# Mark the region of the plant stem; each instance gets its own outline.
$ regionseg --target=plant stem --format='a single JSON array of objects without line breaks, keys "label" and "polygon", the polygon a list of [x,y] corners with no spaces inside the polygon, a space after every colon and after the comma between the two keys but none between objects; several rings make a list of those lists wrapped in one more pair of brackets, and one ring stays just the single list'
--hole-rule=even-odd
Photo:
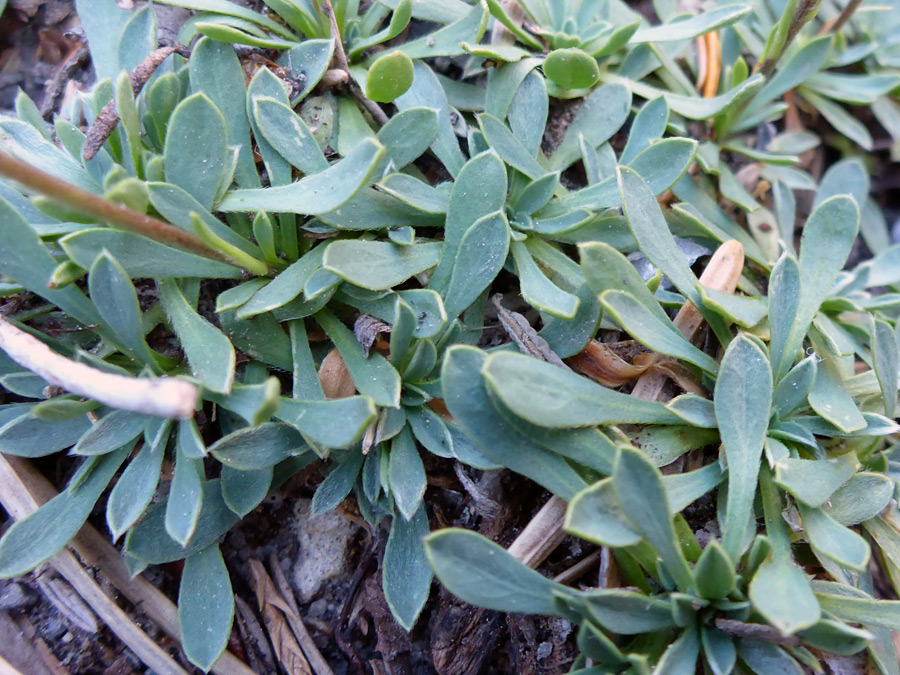
[{"label": "plant stem", "polygon": [[841,13],[834,21],[831,25],[826,24],[821,31],[822,34],[829,32],[838,33],[851,17],[862,3],[862,0],[850,0]]},{"label": "plant stem", "polygon": [[767,78],[773,73],[778,61],[807,22],[815,16],[821,0],[801,0],[790,17],[785,30],[785,17],[783,17],[776,28],[779,32],[784,31],[784,35],[770,46],[774,48],[772,53],[766,53],[763,59],[757,66],[756,71]]},{"label": "plant stem", "polygon": [[87,397],[109,406],[151,415],[187,419],[192,417],[199,394],[197,387],[186,381],[168,377],[148,378],[135,378],[104,372],[83,363],[76,362],[53,351],[45,344],[0,316],[0,348],[15,362],[38,375],[51,384],[61,387],[67,391]]},{"label": "plant stem", "polygon": [[343,45],[339,26],[330,0],[322,0],[321,9],[329,19],[332,37],[335,42],[335,53],[334,58],[337,68],[343,71],[347,74],[349,89],[371,115],[374,120],[380,125],[388,123],[388,117],[378,104],[368,99],[356,84],[349,69],[349,65]]},{"label": "plant stem", "polygon": [[[117,101],[113,99],[105,105],[89,129],[82,152],[82,156],[85,161],[92,159],[113,132],[119,121],[119,116],[117,108]],[[189,56],[191,52],[181,45],[171,47],[163,47],[152,52],[129,74],[129,78],[134,96],[139,94],[147,82],[164,60],[175,53],[185,56]]]},{"label": "plant stem", "polygon": [[161,243],[193,253],[215,261],[241,267],[238,263],[214,248],[209,247],[197,236],[163,221],[131,210],[124,206],[105,199],[61,180],[3,152],[0,152],[0,175],[79,211],[111,223],[118,227]]}]

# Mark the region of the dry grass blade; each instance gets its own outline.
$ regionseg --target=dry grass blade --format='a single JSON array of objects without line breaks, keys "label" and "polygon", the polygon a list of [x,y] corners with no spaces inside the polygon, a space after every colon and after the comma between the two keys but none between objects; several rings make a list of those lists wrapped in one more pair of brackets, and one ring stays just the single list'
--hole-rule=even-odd
[{"label": "dry grass blade", "polygon": [[321,654],[308,632],[300,616],[300,612],[295,600],[293,592],[276,555],[274,553],[270,555],[269,564],[276,586],[295,616],[288,615],[288,621],[308,661],[317,675],[333,675],[333,672]]},{"label": "dry grass blade", "polygon": [[[119,552],[106,541],[90,524],[86,524],[68,545],[78,553],[84,564],[94,568],[155,623],[171,638],[177,641],[181,638],[177,610],[171,601],[141,576],[132,577],[125,565]],[[33,512],[42,504],[56,496],[56,490],[26,459],[0,455],[0,500],[8,498],[14,499],[18,509],[13,515],[18,519]],[[253,671],[227,650],[213,666],[211,671],[217,675],[254,675]],[[81,566],[71,554],[65,551],[76,565]],[[81,596],[96,610],[90,598]],[[97,612],[101,619],[106,621],[106,617]],[[131,623],[123,611],[121,615]]]},{"label": "dry grass blade", "polygon": [[46,573],[40,570],[35,574],[34,582],[45,597],[66,619],[70,623],[81,630],[89,634],[96,634],[99,629],[95,615],[69,583],[50,572]]},{"label": "dry grass blade", "polygon": [[[180,666],[158,645],[150,638],[106,595],[69,550],[64,549],[47,563],[57,570],[72,586],[84,600],[121,640],[150,668],[159,673],[174,675],[186,675],[186,671]],[[36,510],[39,505],[6,459],[0,454],[0,502],[15,519],[20,520]]]},{"label": "dry grass blade", "polygon": [[101,371],[85,364],[73,361],[53,351],[46,345],[0,316],[0,346],[15,362],[40,376],[45,380],[70,392],[90,398],[115,408],[153,415],[186,419],[192,417],[199,394],[197,387],[191,383],[173,378],[133,378]]}]

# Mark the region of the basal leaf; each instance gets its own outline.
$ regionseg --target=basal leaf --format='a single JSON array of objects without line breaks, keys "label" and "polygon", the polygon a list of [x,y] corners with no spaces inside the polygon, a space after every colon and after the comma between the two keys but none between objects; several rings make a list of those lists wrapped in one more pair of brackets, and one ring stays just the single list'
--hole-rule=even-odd
[{"label": "basal leaf", "polygon": [[671,21],[658,26],[639,29],[631,39],[631,43],[675,41],[691,39],[723,27],[739,22],[752,11],[751,5],[734,4],[719,7],[682,20]]},{"label": "basal leaf", "polygon": [[[237,94],[245,89],[245,79],[240,62],[233,48],[226,42],[205,38],[194,44],[189,63],[189,76],[192,92],[205,94],[223,116],[228,145],[240,146],[235,177],[239,185],[247,187],[259,187],[259,176],[254,163],[249,131],[249,125],[244,96]],[[180,183],[169,178],[169,182]]]},{"label": "basal leaf", "polygon": [[389,480],[392,494],[397,508],[404,519],[411,520],[421,506],[426,486],[426,478],[424,466],[409,429],[405,427],[394,439],[391,444],[389,468]]},{"label": "basal leaf", "polygon": [[564,458],[538,445],[515,427],[507,423],[496,411],[481,375],[487,356],[477,349],[463,346],[453,346],[445,354],[441,380],[445,402],[451,414],[482,452],[497,463],[531,479],[563,498],[568,499],[588,485]]},{"label": "basal leaf", "polygon": [[383,155],[384,147],[374,139],[366,139],[358,144],[350,154],[338,163],[323,171],[287,185],[259,189],[237,190],[229,192],[218,206],[218,210],[227,212],[260,210],[311,215],[321,215],[340,207],[354,196],[369,179],[376,165]]},{"label": "basal leaf", "polygon": [[409,521],[401,517],[394,516],[384,556],[385,564],[382,581],[385,598],[394,616],[404,629],[411,630],[415,623],[428,598],[432,577],[423,540],[429,531],[427,516],[422,505]]},{"label": "basal leaf", "polygon": [[143,446],[136,456],[131,460],[110,494],[107,504],[106,520],[115,541],[140,518],[152,499],[159,481],[162,463],[171,429],[171,422],[167,420],[155,421],[149,422],[145,434],[146,438]]},{"label": "basal leaf", "polygon": [[191,367],[192,374],[200,380],[204,386],[214,392],[229,393],[234,377],[235,359],[234,349],[229,340],[215,327],[203,318],[189,305],[181,291],[173,280],[161,280],[159,284],[160,298]]},{"label": "basal leaf", "polygon": [[802,521],[805,533],[814,550],[819,554],[832,559],[841,565],[850,569],[860,571],[864,570],[869,560],[870,554],[869,546],[865,539],[854,531],[840,524],[821,509],[808,507],[798,503],[798,508]]},{"label": "basal leaf", "polygon": [[231,629],[234,612],[234,600],[230,578],[218,545],[213,545],[186,558],[182,575],[178,600],[178,616],[181,629],[182,644],[189,661],[207,672],[226,648]]},{"label": "basal leaf", "polygon": [[[370,398],[362,396],[353,396],[345,398],[332,400],[303,400],[282,398],[276,417],[289,424],[313,441],[326,448],[345,448],[359,440],[366,428],[375,417],[375,408]],[[342,424],[335,424],[334,419],[340,419]]]},{"label": "basal leaf", "polygon": [[617,323],[637,341],[656,352],[684,360],[697,366],[710,373],[719,371],[719,364],[713,359],[690,343],[681,335],[667,327],[672,324],[668,319],[662,324],[659,317],[647,310],[645,306],[632,296],[621,291],[609,290],[600,295],[601,306],[614,318]]},{"label": "basal leaf", "polygon": [[[490,284],[498,274],[506,259],[509,246],[509,226],[505,216],[501,211],[484,216],[476,221],[463,236],[455,250],[446,239],[439,267],[435,273],[435,278],[451,254],[455,256],[451,274],[443,300],[448,317],[456,317],[469,307]],[[434,288],[434,277],[430,286]],[[448,212],[448,224],[451,217]]]},{"label": "basal leaf", "polygon": [[215,261],[175,249],[136,234],[104,228],[91,228],[72,233],[60,239],[60,244],[71,259],[83,267],[90,268],[94,261],[105,249],[120,264],[130,278],[200,277],[205,278],[240,278],[242,272],[238,267]]},{"label": "basal leaf", "polygon": [[747,515],[751,510],[756,491],[757,478],[764,439],[768,428],[773,389],[771,372],[766,356],[759,347],[747,337],[739,336],[731,342],[722,360],[714,398],[715,411],[728,469],[727,513],[722,538],[724,549],[732,560],[737,560],[742,552]]},{"label": "basal leaf", "polygon": [[497,611],[552,615],[557,613],[553,601],[553,589],[566,594],[570,591],[525,566],[497,544],[474,532],[453,528],[448,528],[424,537],[426,553],[438,579],[455,595],[465,601]]},{"label": "basal leaf", "polygon": [[775,482],[809,507],[819,507],[825,504],[833,494],[855,474],[859,464],[853,452],[836,457],[814,460],[807,460],[796,458],[788,458],[781,460],[775,468]]},{"label": "basal leaf", "polygon": [[489,357],[483,369],[485,380],[506,406],[515,414],[536,425],[552,428],[591,426],[598,424],[617,423],[672,424],[680,420],[659,403],[638,399],[606,388],[574,373],[535,358],[511,352],[498,352]]},{"label": "basal leaf", "polygon": [[308,452],[309,448],[298,433],[292,427],[285,424],[267,422],[258,426],[239,429],[225,436],[209,447],[208,452],[225,465],[239,470],[256,470],[270,467],[290,457]]},{"label": "basal leaf", "polygon": [[345,280],[358,286],[372,290],[382,290],[389,289],[402,283],[411,277],[437,265],[441,257],[443,244],[438,242],[427,242],[403,246],[381,241],[340,240],[332,243],[327,247],[322,263],[323,267],[335,273]]},{"label": "basal leaf", "polygon": [[680,588],[684,590],[694,587],[694,580],[676,537],[665,488],[659,470],[639,451],[622,446],[613,474],[613,482],[616,494],[627,518],[635,529],[651,544]]},{"label": "basal leaf", "polygon": [[225,119],[212,100],[202,93],[196,93],[178,104],[169,121],[164,154],[166,181],[182,187],[207,209],[211,207],[221,185],[228,149],[229,141]]},{"label": "basal leaf", "polygon": [[429,287],[445,296],[453,272],[456,268],[456,261],[462,240],[477,221],[502,209],[505,205],[507,189],[507,178],[505,165],[495,152],[486,152],[475,156],[468,161],[457,176],[451,191],[444,231],[444,250],[441,263],[435,271]]}]

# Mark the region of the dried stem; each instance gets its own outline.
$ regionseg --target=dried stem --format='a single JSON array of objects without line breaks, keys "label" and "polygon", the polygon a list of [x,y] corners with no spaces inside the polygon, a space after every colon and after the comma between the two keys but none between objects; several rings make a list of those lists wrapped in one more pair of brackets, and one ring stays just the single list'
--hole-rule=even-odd
[{"label": "dried stem", "polygon": [[853,15],[861,4],[863,0],[850,0],[841,12],[839,16],[832,22],[824,26],[819,34],[824,34],[829,32],[838,33]]},{"label": "dried stem", "polygon": [[335,51],[334,58],[336,67],[347,74],[347,80],[351,91],[378,124],[383,125],[389,121],[388,117],[378,104],[368,99],[354,81],[349,69],[349,65],[343,45],[339,26],[337,24],[336,16],[330,0],[322,0],[321,9],[329,19],[332,37],[335,43]]},{"label": "dried stem", "polygon": [[[103,577],[119,590],[126,598],[158,625],[161,630],[174,640],[181,640],[177,609],[172,602],[142,576],[133,577],[123,562],[121,554],[90,524],[85,524],[69,545],[80,557],[84,565],[97,569]],[[43,475],[38,472],[28,460],[0,455],[0,498],[16,519],[24,518],[57,495],[56,491]],[[210,669],[217,675],[254,675],[253,671],[227,650]],[[181,670],[171,671],[154,668],[157,672],[182,672]]]},{"label": "dried stem", "polygon": [[568,503],[560,497],[553,496],[531,520],[525,528],[509,547],[508,552],[529,567],[536,568],[552,553],[565,537],[565,533],[562,528]]},{"label": "dried stem", "polygon": [[[94,121],[87,134],[82,154],[83,160],[88,161],[96,156],[103,144],[113,132],[119,121],[119,116],[115,99],[111,100],[103,108]],[[186,57],[190,55],[190,51],[182,45],[175,45],[170,47],[162,47],[150,53],[129,75],[134,96],[137,96],[162,62],[175,52]]]},{"label": "dried stem", "polygon": [[209,246],[195,235],[158,219],[131,210],[126,207],[102,198],[48,174],[4,152],[0,152],[0,175],[76,210],[111,223],[120,228],[168,245],[217,261],[240,267],[240,265],[219,251]]},{"label": "dried stem", "polygon": [[[156,672],[188,675],[169,655],[130,620],[126,613],[107,597],[94,580],[87,573],[69,550],[63,550],[48,562],[63,576],[94,611],[127,646],[133,650],[143,663]],[[0,502],[16,520],[20,520],[36,510],[39,506],[7,460],[0,454]]]},{"label": "dried stem", "polygon": [[799,647],[803,642],[797,636],[785,636],[775,628],[767,625],[747,623],[735,620],[720,618],[716,618],[715,623],[716,628],[725,634],[740,638],[746,638],[765,641],[784,646]]},{"label": "dried stem", "polygon": [[134,378],[105,372],[67,358],[53,351],[44,343],[15,326],[0,315],[0,347],[18,364],[37,374],[50,383],[76,394],[90,398],[115,408],[166,417],[191,418],[199,395],[197,387],[189,382],[168,377],[152,378]]}]

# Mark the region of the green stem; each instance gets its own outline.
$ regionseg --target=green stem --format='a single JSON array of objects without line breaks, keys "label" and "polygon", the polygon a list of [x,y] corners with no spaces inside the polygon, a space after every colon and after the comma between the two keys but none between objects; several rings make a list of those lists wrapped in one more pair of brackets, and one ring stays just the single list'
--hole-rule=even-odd
[{"label": "green stem", "polygon": [[799,0],[799,2],[789,4],[785,12],[775,29],[775,39],[768,45],[762,60],[755,70],[767,78],[773,73],[778,61],[790,45],[804,25],[815,16],[821,0]]}]

